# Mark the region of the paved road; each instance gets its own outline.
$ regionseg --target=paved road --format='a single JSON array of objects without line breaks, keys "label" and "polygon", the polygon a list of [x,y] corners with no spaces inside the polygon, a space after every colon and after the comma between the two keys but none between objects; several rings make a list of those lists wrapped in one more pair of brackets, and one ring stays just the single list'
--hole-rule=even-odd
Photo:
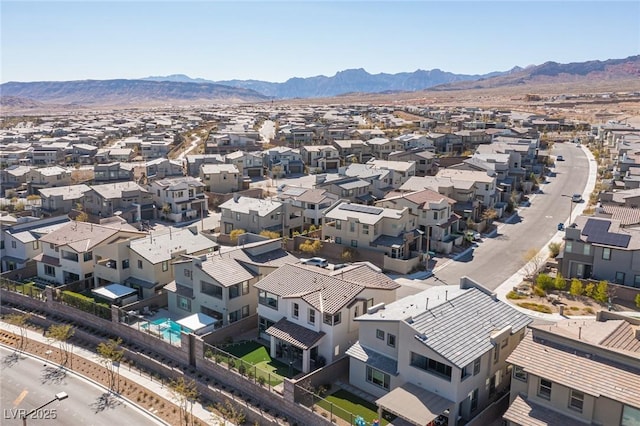
[{"label": "paved road", "polygon": [[189,148],[188,148],[179,154],[176,158],[178,160],[182,161],[185,157],[188,154],[200,143],[201,139],[199,136],[193,136]]},{"label": "paved road", "polygon": [[537,251],[545,246],[557,231],[557,223],[566,222],[573,206],[570,196],[575,193],[583,193],[589,174],[589,161],[584,152],[574,144],[564,143],[554,145],[552,155],[563,155],[565,161],[557,162],[555,167],[556,175],[547,179],[548,183],[541,185],[543,193],[534,195],[530,207],[522,207],[518,209],[518,215],[512,223],[499,225],[498,236],[494,238],[484,238],[470,254],[458,260],[446,263],[444,267],[435,269],[434,277],[424,280],[424,284],[432,285],[443,284],[457,285],[461,276],[469,276],[492,290],[501,284],[524,265],[527,252],[533,248]]},{"label": "paved road", "polygon": [[[0,347],[2,385],[0,393],[0,406],[2,410],[0,422],[3,426],[22,425],[20,418],[16,418],[16,409],[31,410],[53,399],[57,392],[67,392],[68,398],[48,404],[46,408],[56,412],[43,410],[39,412],[40,418],[28,418],[28,425],[89,425],[102,426],[125,425],[161,425],[125,402],[112,399],[105,399],[103,389],[72,374],[62,377],[57,374],[59,370],[51,364],[47,367],[41,361],[28,357],[17,359],[11,356],[14,352]],[[47,415],[51,418],[54,414],[56,419],[44,419]]]}]

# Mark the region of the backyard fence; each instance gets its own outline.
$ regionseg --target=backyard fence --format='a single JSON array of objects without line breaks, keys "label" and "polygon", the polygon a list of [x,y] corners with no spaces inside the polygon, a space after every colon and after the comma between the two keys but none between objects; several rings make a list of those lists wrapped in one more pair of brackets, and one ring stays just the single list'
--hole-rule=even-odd
[{"label": "backyard fence", "polygon": [[7,290],[14,292],[19,293],[32,298],[44,301],[46,298],[44,293],[44,289],[39,287],[35,282],[31,281],[21,282],[12,280],[2,277],[0,280],[0,287]]}]

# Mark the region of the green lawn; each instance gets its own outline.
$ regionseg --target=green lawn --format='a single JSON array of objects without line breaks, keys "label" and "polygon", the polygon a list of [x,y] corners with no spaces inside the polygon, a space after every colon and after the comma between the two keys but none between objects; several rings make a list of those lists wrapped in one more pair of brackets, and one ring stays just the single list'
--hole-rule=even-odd
[{"label": "green lawn", "polygon": [[[274,386],[283,382],[283,377],[290,377],[289,372],[289,366],[270,357],[269,352],[266,347],[256,342],[251,341],[238,344],[226,346],[221,349],[230,354],[255,367],[255,370],[247,366],[247,371],[255,371],[256,377],[264,377],[267,382]],[[293,375],[297,374],[299,370],[293,369]]]},{"label": "green lawn", "polygon": [[[361,416],[369,425],[373,420],[378,418],[377,409],[376,405],[357,396],[345,390],[340,389],[336,392],[326,397],[317,404],[325,410],[331,412],[331,408],[330,403],[334,404],[333,411],[333,415],[344,419],[350,422],[354,420],[350,414],[357,416]],[[382,418],[381,425],[387,425],[388,421]]]}]

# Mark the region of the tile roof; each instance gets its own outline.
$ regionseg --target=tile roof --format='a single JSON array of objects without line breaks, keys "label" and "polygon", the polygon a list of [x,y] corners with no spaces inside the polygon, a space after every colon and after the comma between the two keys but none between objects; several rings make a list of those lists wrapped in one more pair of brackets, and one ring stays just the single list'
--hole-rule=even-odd
[{"label": "tile roof", "polygon": [[340,279],[336,276],[331,276],[320,272],[318,267],[287,264],[281,267],[258,282],[255,287],[275,294],[284,298],[301,298],[321,313],[334,314],[339,311],[365,289],[364,285]]},{"label": "tile roof", "polygon": [[519,394],[509,407],[503,416],[504,419],[515,424],[525,426],[547,426],[552,425],[575,426],[582,426],[592,424],[589,422],[583,422],[533,402],[525,399]]},{"label": "tile roof", "polygon": [[218,207],[221,209],[228,209],[232,211],[247,214],[251,211],[256,211],[261,216],[266,216],[281,208],[282,203],[278,201],[260,199],[241,196],[236,199],[232,198],[223,203]]},{"label": "tile roof", "polygon": [[136,183],[129,181],[124,182],[110,183],[107,184],[94,185],[90,188],[92,189],[103,198],[110,199],[117,198],[121,198],[124,191],[138,191],[141,193],[147,193],[148,191]]},{"label": "tile roof", "polygon": [[201,234],[192,232],[189,228],[174,228],[170,227],[168,231],[162,231],[164,233],[154,232],[143,238],[134,239],[130,243],[130,249],[153,264],[170,260],[179,252],[186,254],[197,254],[201,252],[214,249],[218,244]]},{"label": "tile roof", "polygon": [[214,256],[207,257],[207,261],[202,262],[201,270],[204,272],[224,287],[228,287],[254,278],[257,275],[250,271],[241,263],[236,259],[226,256]]},{"label": "tile roof", "polygon": [[265,333],[302,349],[309,349],[319,342],[325,334],[324,332],[317,332],[291,322],[284,318],[265,330]]},{"label": "tile roof", "polygon": [[84,222],[78,222],[74,221],[65,224],[57,229],[41,237],[40,241],[44,243],[51,243],[58,246],[62,246],[67,245],[77,252],[82,253],[90,250],[106,240],[121,232],[125,232],[129,234],[133,237],[147,235],[144,233],[136,230],[127,224],[119,224],[101,225]]},{"label": "tile roof", "polygon": [[640,407],[640,369],[627,365],[623,366],[615,364],[601,357],[577,352],[575,348],[553,344],[548,340],[533,339],[536,329],[530,331],[507,359],[509,363],[522,367],[529,374],[547,379],[551,381],[596,397],[602,396],[626,404],[636,407]]},{"label": "tile roof", "polygon": [[508,326],[512,326],[512,333],[516,333],[524,328],[532,321],[529,317],[505,303],[476,288],[472,288],[456,296],[448,298],[446,302],[425,311],[406,322],[420,335],[426,337],[417,339],[461,369],[475,359],[493,349],[494,345],[491,341],[491,334]]},{"label": "tile roof", "polygon": [[59,259],[51,256],[46,255],[43,253],[37,254],[34,258],[35,261],[42,262],[49,265],[55,266],[59,266],[61,265]]}]

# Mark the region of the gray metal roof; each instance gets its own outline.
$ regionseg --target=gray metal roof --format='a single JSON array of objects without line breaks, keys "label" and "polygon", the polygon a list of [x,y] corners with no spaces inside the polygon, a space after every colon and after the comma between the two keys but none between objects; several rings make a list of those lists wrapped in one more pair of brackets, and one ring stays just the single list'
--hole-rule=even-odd
[{"label": "gray metal roof", "polygon": [[358,341],[347,350],[346,354],[367,364],[368,365],[385,372],[394,375],[398,375],[397,361],[391,358],[377,352],[365,346],[362,346],[359,341]]},{"label": "gray metal roof", "polygon": [[422,338],[417,339],[458,367],[461,368],[492,349],[491,334],[508,326],[512,326],[512,334],[524,328],[531,322],[531,318],[508,305],[475,288],[470,289],[455,297],[406,321]]}]

